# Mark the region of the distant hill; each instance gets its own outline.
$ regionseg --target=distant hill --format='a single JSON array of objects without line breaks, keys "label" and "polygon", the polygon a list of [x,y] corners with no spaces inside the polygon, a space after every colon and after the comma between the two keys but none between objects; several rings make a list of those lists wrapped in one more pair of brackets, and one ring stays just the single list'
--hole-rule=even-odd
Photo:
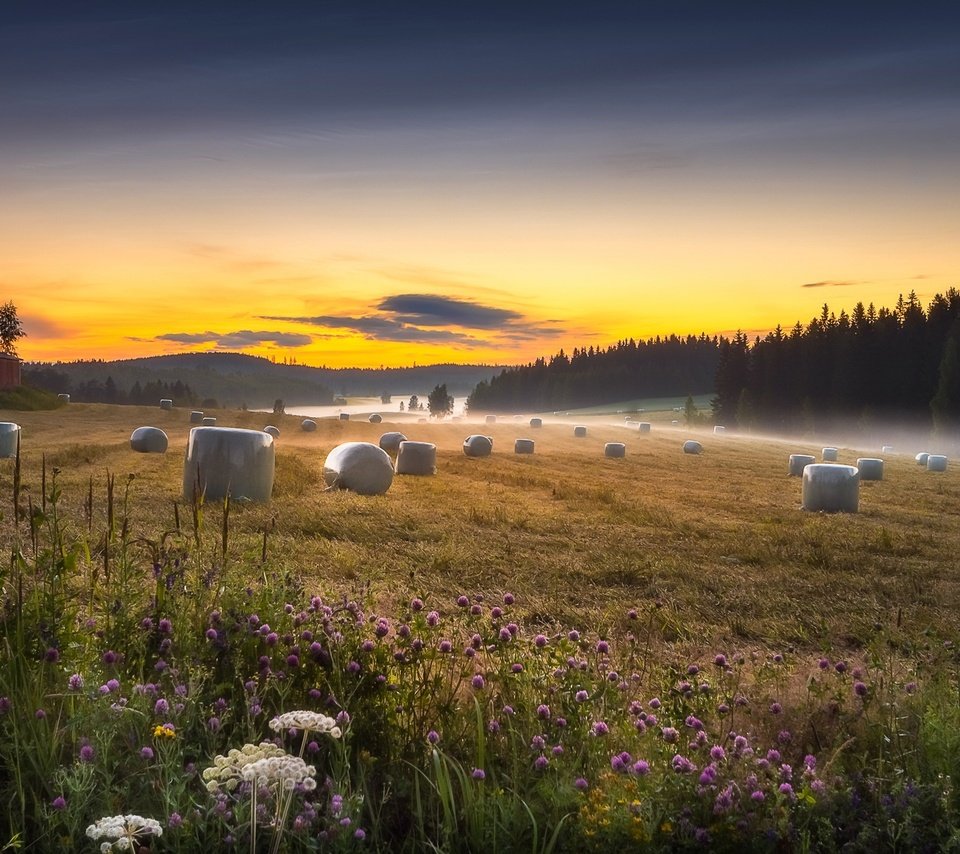
[{"label": "distant hill", "polygon": [[[444,364],[403,368],[369,369],[337,369],[278,364],[264,358],[234,353],[194,353],[113,361],[87,361],[25,364],[24,382],[50,391],[72,393],[77,400],[92,399],[114,402],[137,402],[130,395],[148,388],[158,396],[172,396],[174,386],[187,397],[179,403],[186,405],[213,397],[223,407],[269,408],[279,397],[288,405],[309,406],[331,404],[336,396],[378,396],[383,393],[406,394],[428,391],[438,384],[446,384],[452,396],[466,396],[481,380],[487,380],[500,369],[490,366]],[[169,387],[161,394],[157,389]]]}]

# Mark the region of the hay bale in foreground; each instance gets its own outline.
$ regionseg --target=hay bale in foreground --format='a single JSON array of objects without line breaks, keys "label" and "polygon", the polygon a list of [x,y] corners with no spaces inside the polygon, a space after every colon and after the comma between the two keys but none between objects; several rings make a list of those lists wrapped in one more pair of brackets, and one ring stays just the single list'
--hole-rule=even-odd
[{"label": "hay bale in foreground", "polygon": [[190,430],[184,463],[183,484],[183,496],[186,501],[192,501],[195,490],[205,496],[205,500],[219,500],[229,495],[235,500],[248,500],[258,502],[268,502],[271,496],[275,469],[274,437],[264,431],[247,429],[199,426]]},{"label": "hay bale in foreground", "polygon": [[861,481],[882,481],[884,472],[884,460],[877,458],[857,458],[857,467],[860,473],[860,477]]},{"label": "hay bale in foreground", "polygon": [[268,425],[263,428],[264,432],[268,433],[275,438],[279,438],[280,434],[280,429],[273,425]]},{"label": "hay bale in foreground", "polygon": [[788,476],[802,476],[804,468],[808,465],[813,464],[817,461],[813,455],[801,454],[791,454],[789,457],[788,472]]},{"label": "hay bale in foreground", "polygon": [[537,417],[532,417],[529,422],[530,429],[537,429],[541,428],[543,423],[541,418]]},{"label": "hay bale in foreground", "polygon": [[204,415],[203,411],[191,411],[189,418],[189,423],[194,424],[202,424],[203,419]]},{"label": "hay bale in foreground", "polygon": [[301,430],[305,432],[315,432],[317,428],[317,423],[312,419],[304,419],[301,423]]},{"label": "hay bale in foreground", "polygon": [[207,416],[202,419],[201,424],[203,426],[215,426],[217,421],[216,417]]},{"label": "hay bale in foreground", "polygon": [[802,509],[810,511],[857,513],[858,509],[860,476],[857,467],[845,465],[820,463],[808,465],[804,470],[802,484]]},{"label": "hay bale in foreground", "polygon": [[377,424],[381,423],[383,419],[381,415],[377,413],[373,413],[369,415],[368,420],[371,423]]},{"label": "hay bale in foreground", "polygon": [[339,420],[342,421],[349,421],[350,419],[350,415],[351,414],[343,412],[339,413]]},{"label": "hay bale in foreground", "polygon": [[158,428],[150,426],[143,426],[134,430],[130,437],[130,446],[133,451],[143,453],[166,453],[168,446],[168,438],[165,432]]},{"label": "hay bale in foreground", "polygon": [[17,454],[21,426],[13,422],[0,422],[0,458],[15,458]]},{"label": "hay bale in foreground", "polygon": [[574,437],[583,438],[587,436],[587,427],[582,425],[578,425],[574,427]]},{"label": "hay bale in foreground", "polygon": [[533,454],[535,451],[535,444],[534,440],[523,438],[519,438],[515,440],[515,449],[514,447],[515,454]]},{"label": "hay bale in foreground", "polygon": [[379,447],[383,450],[389,452],[396,452],[399,448],[400,443],[406,441],[407,437],[403,434],[399,432],[389,432],[381,435],[378,442]]},{"label": "hay bale in foreground", "polygon": [[725,426],[718,425],[713,427],[713,431],[714,435],[721,435],[725,433]]},{"label": "hay bale in foreground", "polygon": [[611,442],[604,445],[604,456],[608,458],[625,458],[626,451],[626,447],[624,443]]},{"label": "hay bale in foreground", "polygon": [[394,474],[392,461],[386,452],[372,443],[360,442],[348,442],[339,445],[330,451],[325,460],[323,471],[324,480],[328,487],[348,490],[364,495],[383,495],[390,487]]},{"label": "hay bale in foreground", "polygon": [[161,399],[159,403],[161,409],[169,411],[173,409],[173,399]]},{"label": "hay bale in foreground", "polygon": [[927,460],[927,470],[934,472],[945,472],[947,469],[948,458],[943,455],[929,454]]},{"label": "hay bale in foreground", "polygon": [[825,462],[836,462],[838,459],[838,448],[826,447],[822,449],[822,460]]},{"label": "hay bale in foreground", "polygon": [[915,462],[920,466],[926,467],[928,462],[929,453],[925,452],[920,452],[915,457]]},{"label": "hay bale in foreground", "polygon": [[688,440],[683,443],[682,449],[683,453],[697,455],[701,453],[703,448],[701,443],[694,440]]},{"label": "hay bale in foreground", "polygon": [[467,437],[463,443],[463,452],[465,456],[472,457],[484,457],[489,456],[492,452],[493,443],[491,438],[483,435],[475,434]]},{"label": "hay bale in foreground", "polygon": [[638,432],[642,434],[650,434],[652,425],[648,422],[638,422]]},{"label": "hay bale in foreground", "polygon": [[436,473],[436,445],[432,443],[408,441],[402,441],[399,445],[396,464],[396,473],[404,475],[430,476]]}]

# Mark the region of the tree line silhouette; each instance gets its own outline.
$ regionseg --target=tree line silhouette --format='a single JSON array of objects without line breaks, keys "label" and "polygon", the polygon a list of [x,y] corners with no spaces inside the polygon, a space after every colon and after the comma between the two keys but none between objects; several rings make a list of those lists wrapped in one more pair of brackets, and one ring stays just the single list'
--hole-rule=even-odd
[{"label": "tree line silhouette", "polygon": [[[126,405],[156,405],[164,398],[173,400],[175,406],[195,406],[202,403],[189,385],[178,380],[172,383],[164,381],[149,381],[142,385],[136,380],[129,389],[120,389],[110,375],[103,382],[93,379],[74,384],[67,374],[47,366],[33,367],[23,366],[22,379],[24,384],[55,393],[69,393],[74,402],[103,403]],[[216,401],[210,400],[202,404],[216,407]]]},{"label": "tree line silhouette", "polygon": [[502,411],[539,411],[575,408],[647,397],[683,396],[713,391],[722,339],[702,335],[682,337],[673,335],[645,340],[622,340],[607,348],[575,348],[569,357],[562,350],[548,360],[540,357],[533,363],[505,369],[487,381],[480,381],[468,398],[467,405],[471,411],[490,409]]}]

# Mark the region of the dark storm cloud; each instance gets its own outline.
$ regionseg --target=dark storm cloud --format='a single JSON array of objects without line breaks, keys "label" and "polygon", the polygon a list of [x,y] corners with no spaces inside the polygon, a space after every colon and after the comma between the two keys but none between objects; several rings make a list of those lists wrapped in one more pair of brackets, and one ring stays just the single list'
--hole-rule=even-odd
[{"label": "dark storm cloud", "polygon": [[264,316],[262,320],[292,322],[317,326],[325,328],[353,331],[362,334],[367,340],[433,344],[444,344],[473,345],[481,343],[470,336],[463,333],[445,330],[428,330],[420,329],[390,318],[370,316],[362,317],[331,315],[317,316]]},{"label": "dark storm cloud", "polygon": [[167,341],[186,345],[205,344],[211,343],[222,349],[244,349],[265,344],[273,344],[279,347],[290,348],[305,346],[311,343],[312,339],[310,335],[284,332],[240,330],[235,332],[225,333],[208,332],[200,333],[169,333],[156,336],[156,340]]}]

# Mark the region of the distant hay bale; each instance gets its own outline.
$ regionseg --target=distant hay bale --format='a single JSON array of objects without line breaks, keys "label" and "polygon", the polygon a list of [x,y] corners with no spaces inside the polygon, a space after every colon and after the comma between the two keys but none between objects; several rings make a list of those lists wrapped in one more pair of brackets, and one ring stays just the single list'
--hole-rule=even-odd
[{"label": "distant hay bale", "polygon": [[407,437],[403,434],[399,432],[389,432],[381,435],[378,444],[381,449],[388,452],[395,452],[398,450],[400,443],[406,441]]},{"label": "distant hay bale", "polygon": [[515,446],[514,448],[515,454],[534,454],[535,450],[535,444],[534,440],[522,438],[515,439]]},{"label": "distant hay bale", "polygon": [[587,426],[579,425],[574,427],[574,437],[583,438],[587,436]]},{"label": "distant hay bale", "polygon": [[469,457],[485,457],[490,455],[492,451],[493,443],[489,436],[475,434],[467,437],[463,443],[463,454]]},{"label": "distant hay bale", "polygon": [[348,442],[339,445],[332,449],[326,458],[323,470],[324,480],[328,487],[348,490],[363,495],[383,495],[390,487],[394,474],[392,461],[386,452],[372,443],[360,442]]},{"label": "distant hay bale", "polygon": [[893,446],[887,445],[883,445],[881,449],[881,452],[886,454],[888,453],[892,453],[895,451],[894,450]]},{"label": "distant hay bale", "polygon": [[190,412],[189,423],[194,424],[201,424],[203,420],[204,416],[204,412],[195,410]]},{"label": "distant hay bale", "polygon": [[819,463],[806,466],[803,473],[802,488],[802,509],[810,511],[858,513],[860,473],[855,466]]},{"label": "distant hay bale", "polygon": [[624,443],[611,442],[604,445],[604,456],[608,458],[624,458],[626,453],[626,447]]},{"label": "distant hay bale", "polygon": [[275,426],[269,425],[265,427],[264,426],[263,431],[269,434],[275,438],[279,438],[280,434],[280,430]]},{"label": "distant hay bale", "polygon": [[161,399],[159,404],[161,409],[166,410],[172,410],[173,406],[173,399]]},{"label": "distant hay bale", "polygon": [[459,423],[463,421],[463,417],[459,415],[455,415],[451,417],[451,421],[455,423]]},{"label": "distant hay bale", "polygon": [[632,420],[631,416],[629,415],[628,415],[624,417],[624,421],[627,423],[631,422]]},{"label": "distant hay bale", "polygon": [[857,467],[860,473],[860,477],[861,481],[882,481],[884,472],[884,460],[876,458],[857,458]]},{"label": "distant hay bale", "polygon": [[725,433],[725,426],[720,425],[716,425],[713,429],[714,435],[721,435]]},{"label": "distant hay bale", "polygon": [[315,432],[317,428],[317,423],[312,419],[303,419],[301,423],[301,430],[305,432]]},{"label": "distant hay bale", "polygon": [[411,441],[402,441],[399,445],[396,464],[396,473],[404,475],[418,475],[425,476],[434,475],[436,471],[436,445],[432,443]]},{"label": "distant hay bale", "polygon": [[485,424],[495,424],[497,420],[497,416],[489,414],[485,416]]},{"label": "distant hay bale", "polygon": [[342,421],[349,421],[350,419],[350,414],[348,413],[343,412],[339,413],[339,420]]},{"label": "distant hay bale", "polygon": [[275,463],[274,437],[264,431],[244,429],[200,426],[190,430],[184,465],[183,484],[183,496],[186,501],[192,501],[195,490],[204,495],[207,501],[224,499],[229,494],[233,500],[270,501],[274,479]]},{"label": "distant hay bale", "polygon": [[381,415],[377,413],[373,413],[369,415],[368,420],[371,423],[377,424],[381,423],[383,419]]},{"label": "distant hay bale", "polygon": [[168,446],[168,438],[165,432],[159,428],[148,426],[143,426],[134,430],[130,437],[130,446],[133,451],[143,453],[166,453]]},{"label": "distant hay bale", "polygon": [[926,467],[928,462],[929,454],[925,452],[921,452],[916,455],[915,460],[917,465]]},{"label": "distant hay bale", "polygon": [[679,421],[677,420],[672,420],[671,423],[672,426],[677,426],[679,425]]},{"label": "distant hay bale", "polygon": [[70,403],[70,394],[66,393],[61,393],[57,395],[58,400],[66,403]]},{"label": "distant hay bale", "polygon": [[201,422],[202,426],[215,426],[217,421],[217,417],[208,416],[203,417]]},{"label": "distant hay bale", "polygon": [[[512,417],[512,420],[517,423],[518,423],[523,420],[523,416],[519,414],[517,414]],[[492,422],[487,422],[490,423],[494,423]]]},{"label": "distant hay bale", "polygon": [[929,454],[927,461],[927,470],[934,472],[945,472],[947,469],[948,458],[943,455]]},{"label": "distant hay bale", "polygon": [[822,449],[822,460],[825,462],[836,462],[838,459],[838,448],[826,447]]},{"label": "distant hay bale", "polygon": [[537,429],[541,428],[543,423],[541,418],[534,417],[529,420],[529,425],[531,429]]},{"label": "distant hay bale", "polygon": [[694,440],[688,440],[683,443],[682,449],[683,453],[696,455],[702,453],[702,444]]},{"label": "distant hay bale", "polygon": [[802,476],[804,468],[808,465],[813,464],[817,461],[813,455],[801,454],[791,454],[789,457],[788,476]]},{"label": "distant hay bale", "polygon": [[638,422],[638,432],[642,434],[647,434],[651,432],[652,423],[646,422]]},{"label": "distant hay bale", "polygon": [[17,449],[21,426],[13,422],[0,422],[0,458],[15,458],[17,454]]}]

